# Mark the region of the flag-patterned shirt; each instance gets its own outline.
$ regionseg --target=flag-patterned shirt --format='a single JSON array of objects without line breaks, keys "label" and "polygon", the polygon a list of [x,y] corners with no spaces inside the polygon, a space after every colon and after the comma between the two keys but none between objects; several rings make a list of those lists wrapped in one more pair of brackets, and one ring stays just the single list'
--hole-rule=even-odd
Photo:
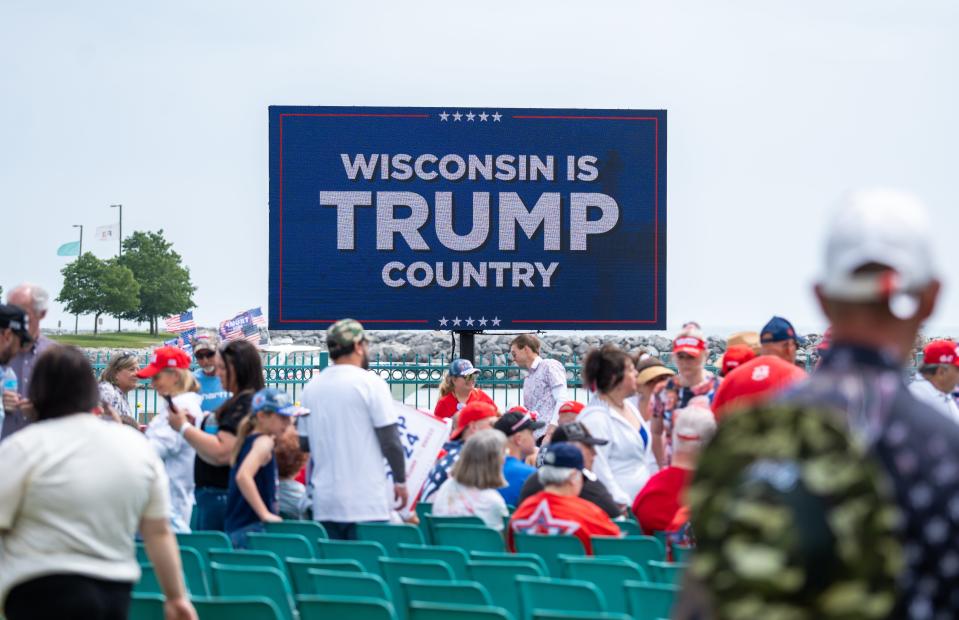
[{"label": "flag-patterned shirt", "polygon": [[452,468],[459,456],[463,445],[463,441],[449,441],[444,446],[436,463],[428,476],[421,493],[419,501],[426,503],[431,503],[433,496],[447,479]]}]

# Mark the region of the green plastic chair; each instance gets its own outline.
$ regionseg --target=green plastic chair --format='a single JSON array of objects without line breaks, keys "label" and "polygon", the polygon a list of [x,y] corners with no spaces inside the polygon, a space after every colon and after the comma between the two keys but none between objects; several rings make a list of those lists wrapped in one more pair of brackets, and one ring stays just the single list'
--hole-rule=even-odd
[{"label": "green plastic chair", "polygon": [[679,587],[674,585],[641,582],[627,581],[623,585],[628,604],[629,611],[636,620],[656,620],[660,618],[669,618],[674,603],[679,593]]},{"label": "green plastic chair", "polygon": [[559,578],[562,574],[562,564],[559,559],[559,555],[585,555],[585,550],[581,541],[573,535],[533,535],[515,531],[514,535],[515,547],[518,552],[537,554],[543,558],[551,576]]},{"label": "green plastic chair", "polygon": [[444,524],[467,525],[478,525],[482,526],[484,523],[481,518],[472,515],[466,516],[439,516],[431,513],[424,515],[426,523],[426,528],[429,533],[429,538],[435,545],[435,529],[436,525]]},{"label": "green plastic chair", "polygon": [[150,563],[150,561],[146,549],[145,544],[140,542],[135,542],[136,558],[138,563],[143,564]]},{"label": "green plastic chair", "polygon": [[431,514],[432,508],[432,504],[420,502],[416,504],[415,511],[418,518],[418,524],[417,526],[423,535],[424,539],[427,544],[433,544],[433,542],[427,521],[426,520],[426,515]]},{"label": "green plastic chair", "polygon": [[189,533],[177,533],[176,536],[179,547],[191,547],[199,551],[203,556],[207,556],[207,552],[212,549],[232,549],[233,546],[230,539],[224,532],[216,531],[196,531]]},{"label": "green plastic chair", "polygon": [[405,620],[407,616],[407,603],[400,582],[400,577],[429,580],[444,581],[454,581],[453,570],[445,562],[438,560],[420,560],[391,558],[385,557],[380,559],[381,571],[392,593],[395,612],[400,620]]},{"label": "green plastic chair", "polygon": [[164,609],[164,605],[165,597],[161,594],[153,594],[132,592],[129,610],[129,618],[136,620],[165,620]]},{"label": "green plastic chair", "polygon": [[433,526],[432,535],[433,544],[458,547],[468,552],[478,551],[485,552],[505,552],[505,543],[501,533],[484,525],[471,525],[444,523],[438,523]]},{"label": "green plastic chair", "polygon": [[291,558],[286,558],[286,565],[287,571],[295,594],[310,594],[314,593],[312,578],[308,571],[314,569],[363,574],[365,573],[364,568],[358,561],[349,559],[339,560],[326,560]]},{"label": "green plastic chair", "polygon": [[273,534],[298,534],[304,536],[314,549],[314,555],[317,555],[316,548],[316,541],[319,539],[328,539],[328,534],[323,526],[319,522],[302,520],[285,520],[281,522],[269,523],[265,523],[265,532]]},{"label": "green plastic chair", "polygon": [[153,567],[149,564],[140,564],[141,572],[141,577],[134,585],[132,589],[132,593],[145,594],[162,594],[162,590],[160,586]]},{"label": "green plastic chair", "polygon": [[657,561],[649,561],[648,564],[650,577],[652,582],[677,585],[681,583],[682,577],[687,565],[682,563],[676,563]]},{"label": "green plastic chair", "polygon": [[544,577],[517,576],[521,608],[525,615],[526,620],[533,620],[535,610],[554,611],[570,611],[599,612],[607,611],[605,600],[599,589],[591,583],[585,581],[569,580]]},{"label": "green plastic chair", "polygon": [[392,604],[386,601],[370,598],[335,596],[304,595],[297,598],[300,620],[397,620]]},{"label": "green plastic chair", "polygon": [[549,576],[549,570],[543,558],[536,554],[530,553],[489,552],[488,552],[470,552],[471,561],[488,561],[527,564],[534,564],[541,572],[543,576]]},{"label": "green plastic chair", "polygon": [[182,569],[186,586],[191,595],[200,596],[208,596],[212,593],[209,586],[208,569],[201,553],[195,549],[188,547],[184,547],[180,549]]},{"label": "green plastic chair", "polygon": [[647,581],[646,572],[638,565],[625,559],[617,560],[611,558],[577,557],[566,556],[562,559],[564,566],[564,578],[590,582],[597,586],[604,595],[609,611],[623,613],[628,612],[628,605],[623,586],[625,581]]},{"label": "green plastic chair", "polygon": [[[221,596],[214,598],[193,598],[192,602],[201,620],[283,620],[285,617],[275,602],[264,596]],[[139,620],[138,616],[131,614],[130,619]]]},{"label": "green plastic chair", "polygon": [[210,550],[209,553],[211,568],[213,563],[229,566],[252,567],[264,567],[273,568],[281,572],[285,573],[286,569],[283,562],[276,554],[267,551],[245,550],[237,550],[233,551],[223,550]]},{"label": "green plastic chair", "polygon": [[315,558],[314,547],[304,535],[296,534],[249,533],[247,537],[249,550],[271,551],[281,558],[293,557],[298,558]]},{"label": "green plastic chair", "polygon": [[284,573],[275,568],[263,567],[227,566],[215,562],[211,564],[215,589],[219,596],[245,596],[253,593],[264,596],[273,601],[280,612],[282,620],[294,620],[294,605],[292,589]]},{"label": "green plastic chair", "polygon": [[464,605],[492,606],[492,599],[486,588],[478,582],[465,580],[451,581],[439,581],[404,578],[400,578],[400,585],[407,603],[419,602]]},{"label": "green plastic chair", "polygon": [[632,519],[627,519],[625,520],[616,520],[612,522],[617,525],[624,536],[641,536],[645,534],[638,522]]},{"label": "green plastic chair", "polygon": [[332,560],[349,559],[358,561],[368,573],[381,574],[379,562],[379,558],[388,556],[383,544],[373,541],[317,540],[317,547],[320,558]]},{"label": "green plastic chair", "polygon": [[303,594],[327,596],[347,596],[380,599],[390,603],[392,597],[389,587],[379,575],[367,573],[354,573],[331,570],[311,569],[307,571],[310,577],[312,590]]},{"label": "green plastic chair", "polygon": [[471,561],[468,566],[471,579],[483,585],[490,595],[494,604],[506,610],[514,617],[521,618],[521,609],[517,581],[517,577],[521,575],[537,577],[541,577],[546,574],[546,570],[533,563],[520,562]]},{"label": "green plastic chair", "polygon": [[357,540],[374,541],[383,545],[390,557],[398,557],[398,545],[402,543],[417,545],[425,545],[425,539],[417,526],[406,524],[370,523],[358,523],[356,527]]},{"label": "green plastic chair", "polygon": [[643,567],[651,560],[661,561],[665,559],[665,547],[662,542],[651,536],[621,538],[609,537],[595,537],[591,539],[594,555],[599,556],[624,556]]},{"label": "green plastic chair", "polygon": [[625,613],[617,612],[602,612],[562,611],[534,610],[533,615],[533,620],[634,620],[631,616]]},{"label": "green plastic chair", "polygon": [[468,579],[467,568],[469,557],[462,549],[456,547],[400,544],[398,547],[399,557],[407,559],[434,559],[446,562],[452,570],[455,578],[461,580]]},{"label": "green plastic chair", "polygon": [[691,558],[691,554],[695,551],[695,547],[689,546],[682,546],[676,545],[672,547],[672,561],[680,563],[688,563]]},{"label": "green plastic chair", "polygon": [[409,620],[513,620],[513,616],[502,608],[425,602],[414,602],[410,604]]}]

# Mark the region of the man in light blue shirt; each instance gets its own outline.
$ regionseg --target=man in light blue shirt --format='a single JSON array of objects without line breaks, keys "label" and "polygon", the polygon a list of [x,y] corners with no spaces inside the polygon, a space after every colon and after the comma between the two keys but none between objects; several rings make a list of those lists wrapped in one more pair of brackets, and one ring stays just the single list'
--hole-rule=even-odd
[{"label": "man in light blue shirt", "polygon": [[216,373],[215,357],[216,353],[216,341],[211,335],[201,334],[196,337],[193,342],[194,357],[199,368],[193,373],[200,386],[200,393],[202,397],[201,408],[204,412],[213,412],[232,395],[223,388],[220,378]]}]

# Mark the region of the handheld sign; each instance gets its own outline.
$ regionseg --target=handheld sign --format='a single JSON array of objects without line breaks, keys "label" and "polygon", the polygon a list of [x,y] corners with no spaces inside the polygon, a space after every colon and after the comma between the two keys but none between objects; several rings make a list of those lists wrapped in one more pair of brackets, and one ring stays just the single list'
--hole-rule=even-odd
[{"label": "handheld sign", "polygon": [[477,108],[354,108],[274,106],[270,108],[270,327],[274,329],[323,329],[346,315],[377,329],[664,329],[666,325],[666,111]]},{"label": "handheld sign", "polygon": [[[401,517],[408,518],[414,511],[413,501],[425,482],[450,432],[449,423],[430,414],[405,404],[394,401],[398,419],[398,427],[406,461],[406,484],[411,496],[408,504],[398,511]],[[392,475],[387,467],[387,476],[391,483],[388,489],[391,506],[393,501]]]}]

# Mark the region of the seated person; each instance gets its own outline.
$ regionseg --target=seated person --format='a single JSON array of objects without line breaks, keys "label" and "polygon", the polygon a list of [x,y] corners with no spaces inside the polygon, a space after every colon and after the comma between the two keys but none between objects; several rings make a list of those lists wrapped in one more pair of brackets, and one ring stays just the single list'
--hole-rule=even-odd
[{"label": "seated person", "polygon": [[537,451],[534,431],[543,428],[546,424],[533,418],[532,414],[523,406],[515,406],[494,423],[494,428],[504,434],[507,438],[506,448],[507,454],[503,468],[503,475],[506,480],[507,486],[500,488],[499,492],[508,505],[515,506],[519,504],[520,492],[524,483],[537,471],[534,467],[526,464],[526,459]]},{"label": "seated person", "polygon": [[554,442],[544,449],[544,466],[536,473],[544,486],[544,490],[529,497],[520,505],[511,517],[507,534],[507,543],[510,550],[515,551],[514,533],[544,535],[571,534],[580,539],[587,554],[592,554],[591,536],[620,536],[620,530],[610,519],[608,515],[596,505],[579,497],[584,481],[584,464],[583,455],[579,448],[567,442]]},{"label": "seated person", "polygon": [[455,426],[431,470],[421,491],[419,502],[432,503],[435,494],[448,477],[451,470],[458,458],[465,442],[474,434],[482,430],[491,429],[499,415],[498,411],[495,405],[483,402],[474,402],[463,408],[456,417]]},{"label": "seated person", "polygon": [[693,478],[699,453],[716,432],[716,423],[712,412],[704,406],[692,405],[676,412],[673,427],[673,457],[671,465],[654,474],[637,495],[633,504],[633,511],[645,534],[650,535],[655,531],[663,531],[667,530],[683,504],[681,496]]},{"label": "seated person", "polygon": [[[603,483],[596,478],[591,469],[595,456],[594,446],[607,444],[606,440],[593,437],[584,425],[575,422],[559,426],[553,433],[553,442],[568,442],[580,449],[582,453],[584,462],[584,484],[579,497],[596,505],[605,511],[610,518],[617,518],[623,515],[624,508],[615,502]],[[543,490],[543,485],[537,476],[529,476],[523,486],[519,495],[519,504],[530,496]]]},{"label": "seated person", "polygon": [[485,526],[502,532],[504,518],[509,514],[506,504],[498,490],[506,485],[503,475],[503,464],[507,442],[505,436],[497,430],[483,430],[470,437],[465,443],[447,479],[433,497],[432,515],[441,516],[476,516],[482,519]]}]

